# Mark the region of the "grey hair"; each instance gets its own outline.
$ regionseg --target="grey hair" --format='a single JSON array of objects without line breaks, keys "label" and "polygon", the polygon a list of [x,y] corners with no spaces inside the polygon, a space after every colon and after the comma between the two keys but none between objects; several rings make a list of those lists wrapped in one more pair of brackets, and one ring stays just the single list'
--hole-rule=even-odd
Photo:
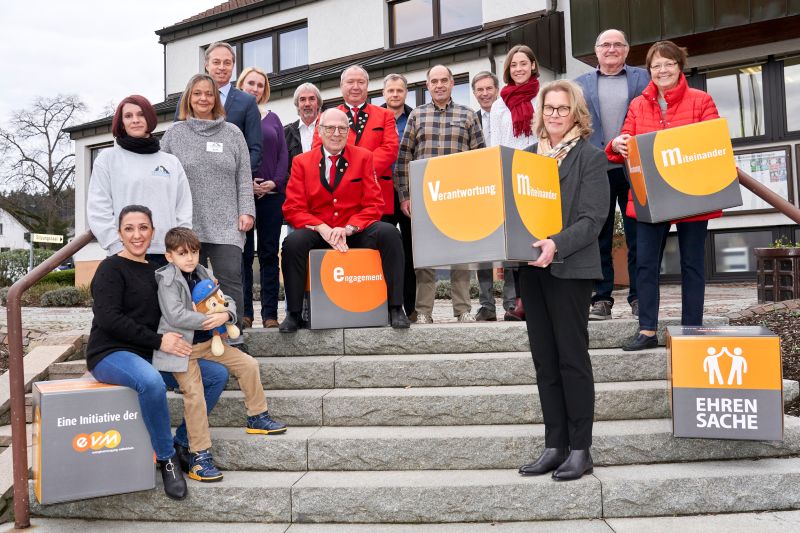
[{"label": "grey hair", "polygon": [[214,49],[219,48],[224,48],[228,50],[232,55],[234,63],[236,63],[236,55],[235,48],[227,42],[217,41],[212,43],[206,48],[204,56],[205,56],[205,62],[208,63],[210,54]]},{"label": "grey hair", "polygon": [[305,82],[298,86],[294,92],[293,99],[294,106],[298,108],[299,97],[301,92],[308,91],[312,91],[315,95],[318,101],[319,108],[322,109],[323,103],[323,99],[319,90],[315,85],[309,82]]},{"label": "grey hair", "polygon": [[406,77],[401,74],[395,73],[391,73],[383,78],[383,83],[384,89],[388,83],[394,81],[401,81],[406,89],[408,84]]},{"label": "grey hair", "polygon": [[605,30],[604,30],[599,34],[598,35],[596,39],[595,46],[599,45],[600,40],[600,36],[601,37],[606,33],[610,31],[614,31],[618,32],[622,35],[625,46],[629,46],[628,40],[626,35],[624,31],[614,28],[609,28]]},{"label": "grey hair", "polygon": [[355,64],[344,69],[340,77],[340,83],[344,82],[345,75],[351,70],[357,70],[361,72],[368,82],[370,78],[368,73],[361,65]]},{"label": "grey hair", "polygon": [[476,83],[482,80],[487,78],[491,78],[493,82],[495,88],[499,88],[499,78],[493,73],[485,70],[479,72],[472,78],[471,83],[471,87],[474,92]]}]

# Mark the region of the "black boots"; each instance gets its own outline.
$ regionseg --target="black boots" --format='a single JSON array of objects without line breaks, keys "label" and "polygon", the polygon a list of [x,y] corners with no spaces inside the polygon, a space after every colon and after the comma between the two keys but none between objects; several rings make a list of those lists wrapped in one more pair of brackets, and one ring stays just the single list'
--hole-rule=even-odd
[{"label": "black boots", "polygon": [[525,465],[519,468],[519,473],[526,476],[531,475],[541,475],[554,470],[567,459],[568,452],[568,448],[545,448],[542,454],[534,463]]},{"label": "black boots", "polygon": [[288,312],[283,322],[279,325],[279,330],[281,333],[296,332],[298,329],[307,327],[307,322],[303,319],[301,314],[296,312]]},{"label": "black boots", "polygon": [[162,478],[165,492],[168,497],[175,500],[183,500],[188,494],[186,482],[178,464],[177,454],[171,457],[167,460],[157,460],[161,470]]},{"label": "black boots", "polygon": [[402,307],[403,306],[392,306],[389,310],[390,324],[392,328],[399,329],[405,329],[410,327],[410,322]]},{"label": "black boots", "polygon": [[578,479],[585,474],[593,472],[593,462],[588,449],[584,450],[572,450],[567,458],[555,471],[552,475],[552,478],[557,481],[571,480]]}]

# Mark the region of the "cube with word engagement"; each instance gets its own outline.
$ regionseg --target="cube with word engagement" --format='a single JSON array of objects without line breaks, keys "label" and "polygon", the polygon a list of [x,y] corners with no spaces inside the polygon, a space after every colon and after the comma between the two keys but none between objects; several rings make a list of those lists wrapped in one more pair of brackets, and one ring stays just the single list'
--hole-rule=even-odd
[{"label": "cube with word engagement", "polygon": [[733,152],[726,119],[716,119],[683,126],[637,135],[628,140],[628,156],[627,163],[636,217],[640,222],[657,223],[708,213],[742,204],[741,194]]},{"label": "cube with word engagement", "polygon": [[540,253],[532,244],[562,230],[561,196],[557,163],[555,159],[519,150],[499,146],[411,162],[410,170],[410,189],[414,266],[420,268],[459,266],[469,268],[510,265],[536,260]]},{"label": "cube with word engagement", "polygon": [[326,250],[311,250],[309,254],[310,324],[311,329],[326,329],[352,327],[368,327],[385,326],[389,324],[387,299],[387,288],[383,273],[380,252],[372,249],[349,249],[346,253],[328,249]]},{"label": "cube with word engagement", "polygon": [[778,441],[783,439],[783,395],[780,338],[766,328],[758,326],[731,326],[709,327],[668,326],[667,337],[670,391],[674,436],[704,438]]},{"label": "cube with word engagement", "polygon": [[83,378],[33,383],[33,460],[34,492],[38,501],[45,504],[151,489],[155,487],[154,455],[148,432],[142,420],[139,401],[135,391],[126,387],[100,383],[91,378]]}]

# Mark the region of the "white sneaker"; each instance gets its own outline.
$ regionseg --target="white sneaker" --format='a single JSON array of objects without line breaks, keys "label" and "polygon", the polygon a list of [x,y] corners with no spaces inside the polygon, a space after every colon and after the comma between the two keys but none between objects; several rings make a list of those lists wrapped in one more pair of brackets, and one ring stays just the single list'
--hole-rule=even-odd
[{"label": "white sneaker", "polygon": [[476,320],[474,316],[468,312],[465,312],[457,317],[457,322],[476,322]]},{"label": "white sneaker", "polygon": [[426,314],[418,313],[416,323],[419,324],[431,324],[433,323],[433,319],[431,315]]}]

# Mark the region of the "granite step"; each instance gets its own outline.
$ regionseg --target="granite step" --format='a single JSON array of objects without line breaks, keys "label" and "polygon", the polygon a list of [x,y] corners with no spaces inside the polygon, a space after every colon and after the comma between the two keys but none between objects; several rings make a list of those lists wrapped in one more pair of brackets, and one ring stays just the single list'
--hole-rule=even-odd
[{"label": "granite step", "polygon": [[[266,389],[278,390],[339,388],[430,387],[535,384],[535,374],[530,352],[486,352],[482,353],[448,354],[369,355],[360,356],[256,357],[260,365],[261,379]],[[608,382],[666,379],[667,373],[666,348],[631,352],[616,349],[594,349],[590,351],[595,382]],[[51,380],[80,378],[86,371],[85,359],[52,364],[49,371]],[[225,389],[239,390],[238,380],[231,377]]]},{"label": "granite step", "polygon": [[800,458],[768,459],[596,467],[593,474],[568,483],[553,482],[548,476],[522,477],[514,470],[455,470],[324,472],[250,472],[228,471],[222,483],[206,484],[190,481],[189,498],[180,502],[169,501],[158,486],[155,490],[43,506],[31,499],[33,515],[45,517],[132,520],[143,517],[159,521],[207,521],[283,523],[402,523],[409,524],[510,521],[601,519],[785,510],[796,509],[800,501]]},{"label": "granite step", "polygon": [[[515,469],[535,458],[544,446],[544,426],[540,424],[483,426],[432,426],[410,427],[386,426],[356,427],[293,427],[284,435],[266,437],[245,434],[242,428],[211,428],[215,461],[223,470],[303,470],[334,471],[401,470]],[[785,456],[800,453],[800,419],[788,416],[784,418],[784,442],[744,441],[673,438],[670,419],[658,419],[596,422],[594,426],[592,454],[596,465],[611,465],[752,458]]]},{"label": "granite step", "polygon": [[[365,328],[318,330],[303,330],[290,334],[283,334],[273,329],[267,331],[261,328],[246,331],[246,340],[250,353],[255,356],[357,355],[491,352],[523,352],[530,351],[525,323],[517,322],[497,322],[461,324],[456,323],[417,325],[405,330],[397,330],[390,328]],[[638,321],[631,319],[606,320],[589,322],[590,348],[616,348],[638,331]],[[659,339],[663,346],[665,327],[680,324],[680,318],[664,317],[659,324]],[[704,316],[704,325],[727,325],[727,317]]]},{"label": "granite step", "polygon": [[[537,387],[533,385],[512,385],[508,386],[339,389],[315,389],[266,392],[270,412],[275,418],[293,426],[442,426],[541,423],[542,419]],[[661,418],[669,418],[667,382],[662,380],[596,384],[595,420],[615,420]],[[246,412],[241,391],[225,391],[209,417],[211,426],[240,426],[245,422]],[[182,397],[175,393],[168,393],[168,400],[173,424],[177,424],[182,416]],[[797,382],[784,380],[784,401],[789,402],[798,396],[800,389]]]}]

